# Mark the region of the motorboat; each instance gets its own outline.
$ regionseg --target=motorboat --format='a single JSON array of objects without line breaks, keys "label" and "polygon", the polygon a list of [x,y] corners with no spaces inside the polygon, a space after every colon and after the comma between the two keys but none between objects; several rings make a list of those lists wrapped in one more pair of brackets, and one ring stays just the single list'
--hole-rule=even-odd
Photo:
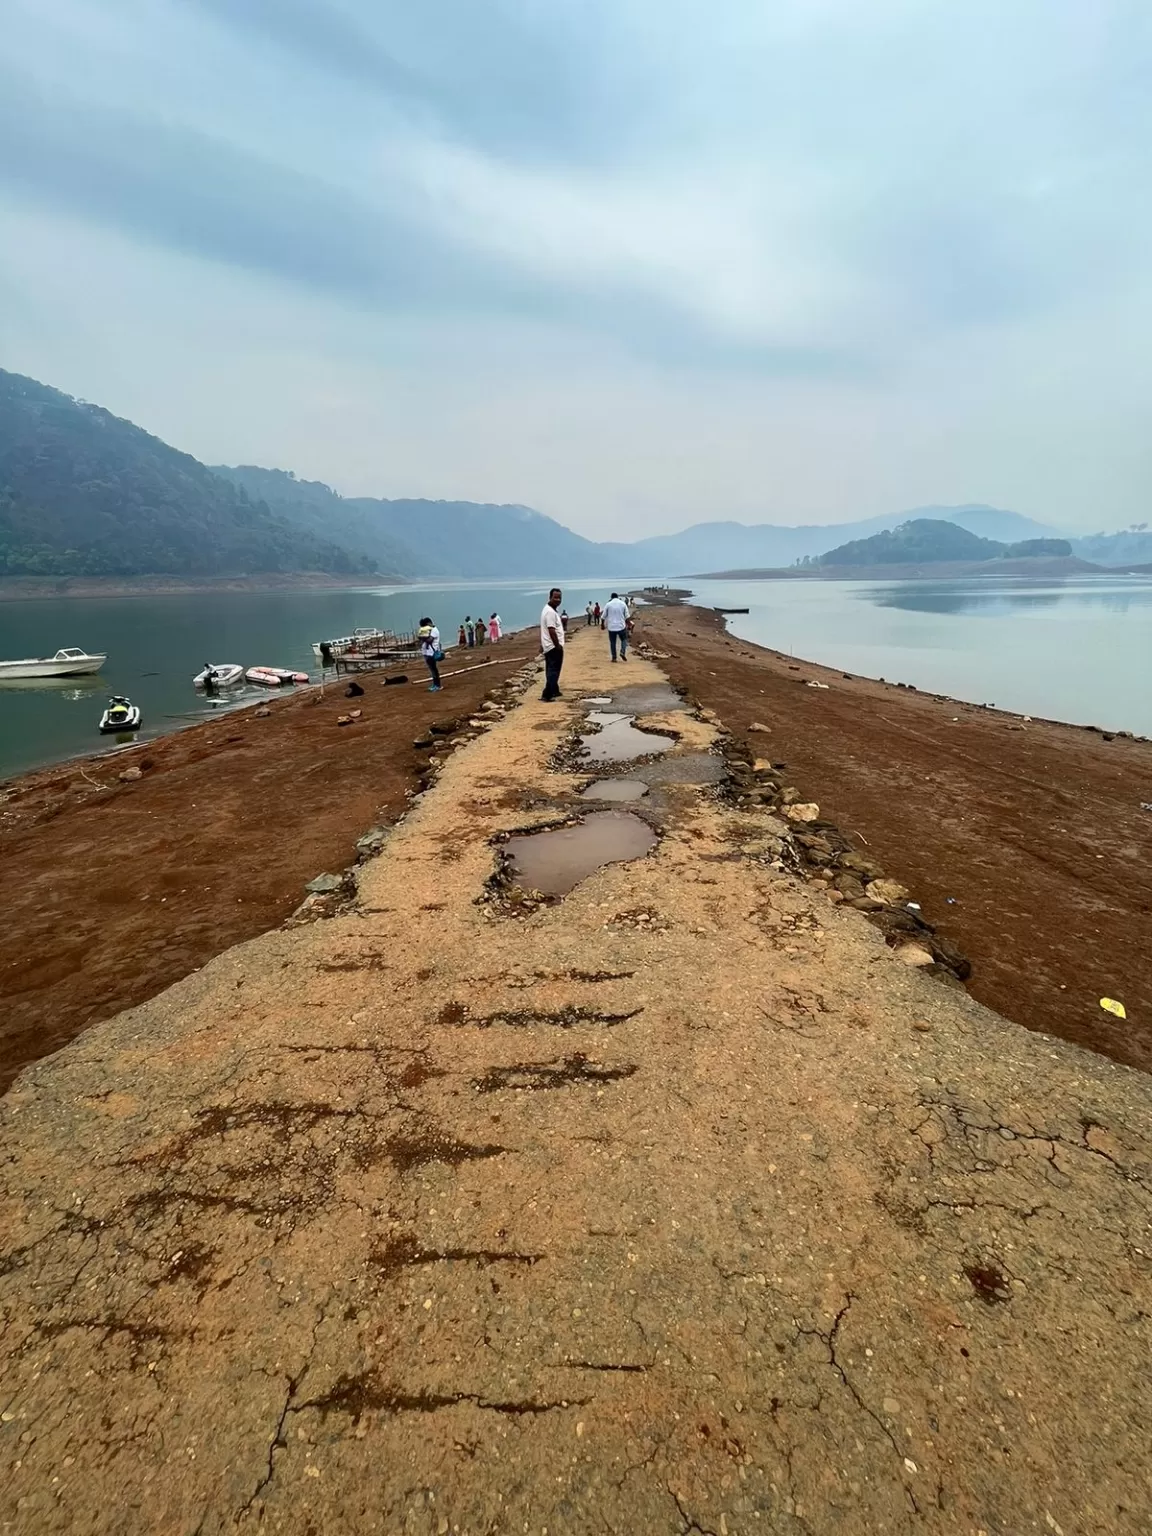
[{"label": "motorboat", "polygon": [[58,650],[53,657],[0,661],[0,680],[32,678],[59,678],[85,675],[99,671],[107,658],[106,653],[89,653],[83,649],[70,647]]},{"label": "motorboat", "polygon": [[245,675],[244,668],[238,664],[209,664],[193,677],[194,688],[201,689],[207,688],[210,681],[213,688],[225,688],[234,686],[243,682]]},{"label": "motorboat", "polygon": [[142,721],[141,709],[122,696],[112,696],[101,718],[99,729],[102,734],[115,734],[132,732],[140,728]]},{"label": "motorboat", "polygon": [[263,666],[255,666],[247,669],[245,676],[249,683],[267,687],[279,687],[290,686],[297,683],[307,683],[309,679],[308,674],[288,669]]}]

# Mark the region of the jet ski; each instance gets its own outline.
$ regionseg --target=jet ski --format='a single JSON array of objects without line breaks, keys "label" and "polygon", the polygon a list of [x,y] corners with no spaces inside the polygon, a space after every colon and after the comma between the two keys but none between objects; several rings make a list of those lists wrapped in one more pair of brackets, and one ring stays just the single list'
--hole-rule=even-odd
[{"label": "jet ski", "polygon": [[99,729],[102,734],[114,734],[134,731],[140,728],[142,721],[142,715],[139,707],[131,704],[129,700],[121,696],[113,696],[101,717]]}]

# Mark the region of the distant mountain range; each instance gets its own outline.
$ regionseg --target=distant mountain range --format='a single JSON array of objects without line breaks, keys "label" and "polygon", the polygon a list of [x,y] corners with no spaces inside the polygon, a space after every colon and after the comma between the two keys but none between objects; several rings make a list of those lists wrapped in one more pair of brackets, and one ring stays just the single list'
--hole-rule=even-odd
[{"label": "distant mountain range", "polygon": [[[847,524],[787,527],[719,521],[629,543],[590,541],[528,506],[450,501],[343,497],[322,482],[300,480],[287,471],[248,466],[210,468],[127,421],[30,379],[0,370],[0,577],[175,575],[211,577],[311,571],[381,580],[442,580],[484,578],[668,577],[716,569],[785,567],[917,520],[941,521],[1002,544],[1062,536],[1060,531],[1011,511],[977,504],[919,508]],[[1141,528],[1071,541],[1075,554],[1102,564],[1125,565],[1152,560],[1152,533]]]}]

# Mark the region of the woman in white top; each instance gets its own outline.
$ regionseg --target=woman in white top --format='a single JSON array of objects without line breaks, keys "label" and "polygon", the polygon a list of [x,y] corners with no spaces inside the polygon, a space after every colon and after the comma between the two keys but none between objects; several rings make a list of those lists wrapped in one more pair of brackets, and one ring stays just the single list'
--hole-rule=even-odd
[{"label": "woman in white top", "polygon": [[438,666],[439,661],[443,656],[440,640],[440,632],[429,617],[425,617],[420,620],[418,635],[422,653],[431,675],[432,681],[428,691],[440,691],[442,687]]}]

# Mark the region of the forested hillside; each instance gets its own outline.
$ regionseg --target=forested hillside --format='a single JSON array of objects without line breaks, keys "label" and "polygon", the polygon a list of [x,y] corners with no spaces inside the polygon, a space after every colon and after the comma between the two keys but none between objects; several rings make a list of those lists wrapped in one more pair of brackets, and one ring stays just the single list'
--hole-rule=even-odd
[{"label": "forested hillside", "polygon": [[0,575],[119,576],[146,574],[226,575],[297,570],[352,573],[375,571],[375,562],[294,526],[194,459],[105,410],[18,375],[0,370]]},{"label": "forested hillside", "polygon": [[249,466],[214,466],[214,470],[301,527],[364,551],[380,563],[418,579],[493,578],[624,575],[639,569],[633,551],[595,544],[529,506],[422,499],[345,498],[321,482],[302,481],[282,471]]},{"label": "forested hillside", "polygon": [[821,566],[857,566],[916,564],[939,562],[980,562],[1000,558],[1064,557],[1071,555],[1070,542],[1057,538],[1032,538],[1009,544],[981,537],[949,521],[930,519],[913,519],[892,530],[883,531],[868,538],[849,541],[825,553],[812,563]]}]

